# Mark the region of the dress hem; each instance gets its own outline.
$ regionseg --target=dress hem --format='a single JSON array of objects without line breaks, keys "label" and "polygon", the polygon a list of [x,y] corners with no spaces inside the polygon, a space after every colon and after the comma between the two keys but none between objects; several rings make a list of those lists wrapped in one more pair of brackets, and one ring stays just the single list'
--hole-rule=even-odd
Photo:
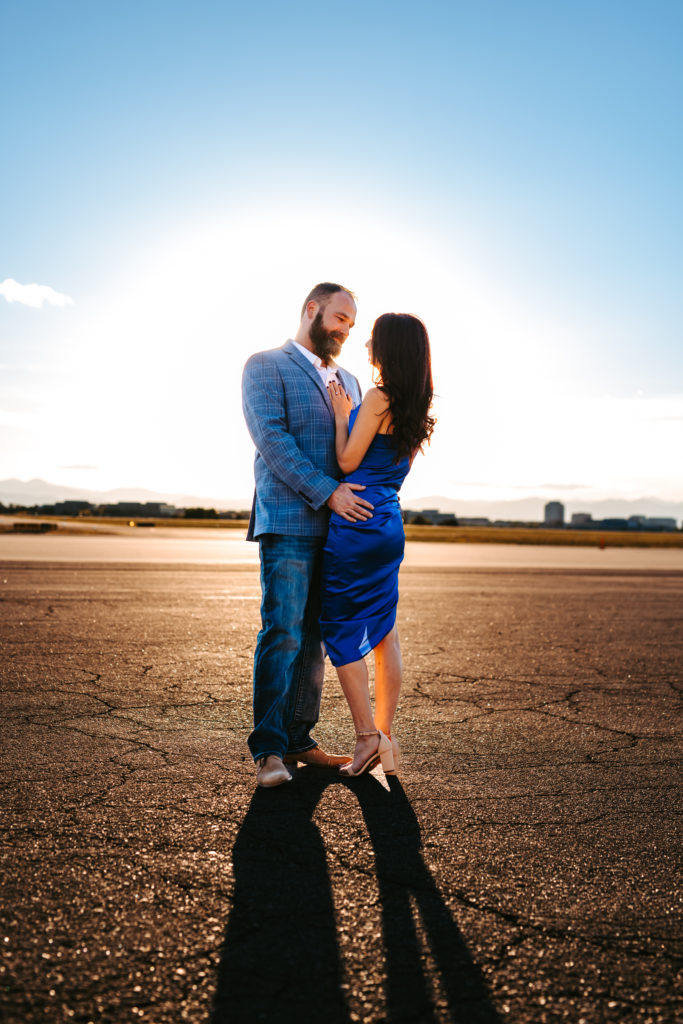
[{"label": "dress hem", "polygon": [[396,617],[395,615],[392,623],[389,627],[365,654],[361,654],[359,658],[343,662],[334,662],[328,648],[327,654],[331,663],[334,668],[342,668],[350,664],[354,664],[360,661],[364,661],[367,656],[373,652],[392,630],[396,624]]}]

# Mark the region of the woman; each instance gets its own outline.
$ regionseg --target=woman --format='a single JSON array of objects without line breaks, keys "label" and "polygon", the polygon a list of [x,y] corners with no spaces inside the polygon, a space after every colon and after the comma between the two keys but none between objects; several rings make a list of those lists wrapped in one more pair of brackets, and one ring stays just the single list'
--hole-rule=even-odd
[{"label": "woman", "polygon": [[[370,362],[378,372],[377,386],[369,391],[358,408],[351,410],[352,400],[334,380],[328,387],[335,415],[337,460],[347,482],[365,484],[363,495],[375,507],[371,519],[352,523],[333,513],[324,553],[321,628],[328,655],[337,672],[353,718],[357,740],[352,762],[339,770],[352,777],[373,768],[380,759],[385,772],[396,772],[398,745],[390,735],[401,687],[402,663],[396,624],[399,567],[404,555],[404,531],[397,493],[419,449],[430,439],[435,420],[429,415],[433,394],[429,338],[421,320],[408,314],[386,313],[376,320],[368,346]],[[370,703],[367,667],[363,658],[373,649],[375,657],[375,716]]]}]

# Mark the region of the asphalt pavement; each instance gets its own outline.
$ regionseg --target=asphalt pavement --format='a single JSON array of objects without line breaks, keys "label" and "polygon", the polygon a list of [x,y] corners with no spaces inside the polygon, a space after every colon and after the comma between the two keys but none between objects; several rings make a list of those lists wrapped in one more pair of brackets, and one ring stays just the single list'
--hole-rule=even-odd
[{"label": "asphalt pavement", "polygon": [[[0,1011],[7,1024],[34,1022],[296,1022],[397,1024],[535,1022],[670,1024],[681,1017],[680,954],[679,826],[680,700],[683,657],[683,575],[681,571],[407,568],[402,572],[399,623],[405,659],[405,683],[396,729],[404,752],[400,776],[342,780],[336,772],[301,768],[292,782],[273,790],[257,790],[245,742],[250,726],[251,657],[258,624],[258,575],[254,566],[6,562],[0,563],[0,702],[2,717],[2,881]],[[354,733],[334,673],[328,669],[318,740],[331,751],[350,751]]]}]

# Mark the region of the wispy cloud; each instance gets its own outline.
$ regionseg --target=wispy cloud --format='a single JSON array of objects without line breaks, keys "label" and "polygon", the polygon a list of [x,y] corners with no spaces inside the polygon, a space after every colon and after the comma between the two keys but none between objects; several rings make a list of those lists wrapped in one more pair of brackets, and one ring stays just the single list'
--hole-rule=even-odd
[{"label": "wispy cloud", "polygon": [[58,292],[49,286],[34,283],[23,285],[12,279],[6,279],[0,283],[0,293],[10,304],[15,302],[35,308],[41,308],[44,304],[61,307],[75,304],[73,299],[69,296]]},{"label": "wispy cloud", "polygon": [[44,373],[49,371],[49,367],[45,364],[37,363],[12,364],[8,363],[0,363],[0,372],[27,373]]},{"label": "wispy cloud", "polygon": [[562,490],[579,490],[584,489],[589,485],[582,483],[559,483],[547,482],[539,485],[540,489],[545,490],[551,490],[555,491]]}]

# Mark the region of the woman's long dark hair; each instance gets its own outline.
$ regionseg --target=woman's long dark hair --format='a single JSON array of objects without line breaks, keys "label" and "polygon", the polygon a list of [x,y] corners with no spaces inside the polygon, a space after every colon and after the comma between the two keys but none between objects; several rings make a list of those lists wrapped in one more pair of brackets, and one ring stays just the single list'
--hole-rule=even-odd
[{"label": "woman's long dark hair", "polygon": [[388,398],[393,427],[393,436],[399,456],[412,456],[430,439],[436,420],[430,415],[433,393],[430,347],[427,331],[420,319],[409,314],[385,313],[374,322],[371,339],[371,357],[381,376],[377,386]]}]

